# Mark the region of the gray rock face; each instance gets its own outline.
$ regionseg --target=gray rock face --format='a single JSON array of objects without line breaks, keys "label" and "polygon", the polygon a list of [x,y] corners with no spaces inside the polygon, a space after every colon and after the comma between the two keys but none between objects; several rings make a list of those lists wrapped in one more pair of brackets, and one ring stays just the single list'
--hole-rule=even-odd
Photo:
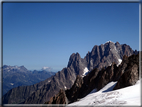
[{"label": "gray rock face", "polygon": [[[118,66],[114,63],[112,63],[112,65],[107,67],[106,69],[104,68],[99,71],[97,68],[94,69],[90,72],[83,78],[78,75],[72,87],[64,92],[67,94],[63,97],[68,99],[68,103],[71,103],[76,101],[81,98],[85,97],[87,95],[94,89],[100,90],[101,89],[107,84],[112,81],[118,81],[115,87],[113,88],[116,89],[122,88],[133,85],[137,82],[139,78],[139,74],[138,70],[139,66],[139,55],[133,55],[129,57],[125,56],[124,55],[123,60],[120,66],[116,67]],[[56,99],[53,100],[54,97],[50,99],[50,104],[57,104],[56,101],[57,103]],[[58,99],[62,99],[62,96],[58,96]],[[65,104],[64,102],[63,104]]]},{"label": "gray rock face", "polygon": [[[20,90],[16,89],[16,88],[11,90],[13,93],[12,95],[10,92],[9,92],[4,96],[3,97],[3,102],[6,103],[14,103],[14,100],[13,102],[12,98],[18,102],[15,103],[24,103],[29,104],[33,103],[35,104],[40,103],[44,103],[50,100],[50,98],[57,94],[58,93],[60,89],[67,89],[71,88],[74,83],[75,79],[76,81],[76,76],[78,75],[82,76],[84,72],[85,67],[87,67],[89,71],[93,70],[94,68],[98,68],[98,70],[102,70],[101,69],[111,65],[114,61],[117,65],[120,64],[119,58],[120,59],[122,59],[124,55],[128,55],[128,56],[134,53],[134,51],[127,45],[121,45],[118,43],[108,42],[99,46],[95,45],[92,50],[92,51],[87,53],[87,55],[83,58],[80,57],[79,53],[74,53],[70,56],[69,61],[67,67],[56,73],[56,75],[55,75],[49,79],[46,79],[44,82],[43,80],[41,85],[37,84],[35,85],[36,87],[37,88],[30,91],[29,89],[29,95],[25,96],[23,94],[22,88],[24,88],[27,86],[23,87],[19,87],[22,89]],[[16,98],[17,92],[21,93],[23,96],[19,97],[21,98]],[[32,87],[33,86],[29,86],[28,88]],[[14,97],[13,95],[13,94],[16,95]],[[25,100],[24,101],[24,102],[21,101]]]},{"label": "gray rock face", "polygon": [[[78,75],[71,89],[70,90],[62,91],[62,93],[63,93],[65,94],[61,94],[61,90],[60,90],[58,94],[53,97],[51,97],[49,101],[44,103],[47,104],[67,104],[68,102],[69,101],[75,99],[77,99],[77,94],[78,96],[81,87],[83,83],[83,78]],[[60,99],[61,101],[63,99],[67,99],[67,100],[62,103],[58,103]],[[67,98],[66,96],[68,96],[68,99]]]},{"label": "gray rock face", "polygon": [[128,58],[128,57],[125,58],[125,62],[127,66],[125,70],[124,72],[123,70],[123,74],[118,81],[115,87],[114,86],[114,90],[122,88],[133,85],[138,81],[139,77],[139,59],[138,55],[132,55],[132,56]]},{"label": "gray rock face", "polygon": [[[39,90],[36,91],[26,99],[24,103],[28,104],[33,103],[43,103],[47,102],[50,98],[57,94],[60,90],[61,89],[63,89],[70,88],[73,84],[76,78],[76,75],[80,75],[82,74],[85,67],[85,63],[82,60],[82,59],[78,53],[73,53],[70,58],[68,65],[68,67],[67,68],[63,68],[62,71],[61,71],[57,73],[56,74],[52,79],[50,83],[49,83],[46,85],[51,84],[48,87],[48,88],[43,87]],[[42,91],[42,92],[40,91],[41,89]]]},{"label": "gray rock face", "polygon": [[[92,69],[97,67],[99,70],[103,68],[104,67],[110,66],[113,63],[111,62],[115,62],[118,66],[119,65],[121,60],[122,60],[123,56],[125,55],[129,56],[133,54],[134,52],[130,47],[129,45],[124,44],[120,45],[118,42],[114,43],[110,41],[104,44],[102,44],[99,46],[95,45],[90,53],[89,51],[88,53],[84,59],[87,61],[88,68],[91,72]],[[135,53],[137,54],[137,50]]]},{"label": "gray rock face", "polygon": [[33,85],[25,86],[19,86],[12,89],[5,94],[2,99],[4,104],[10,104],[8,103],[12,104],[16,104],[24,102],[27,97],[30,97],[28,96],[34,93],[34,92],[42,88],[42,86],[43,88],[46,83],[47,85],[50,80],[51,82],[52,77],[49,78],[45,80],[40,82]]},{"label": "gray rock face", "polygon": [[61,89],[58,94],[53,97],[47,102],[44,103],[46,104],[67,104],[67,99],[65,93],[65,91]]},{"label": "gray rock face", "polygon": [[70,56],[69,60],[67,68],[68,67],[72,69],[74,69],[74,70],[77,76],[78,75],[82,75],[85,67],[87,66],[87,62],[83,59],[81,58],[79,53],[74,54],[76,53],[74,53]]}]

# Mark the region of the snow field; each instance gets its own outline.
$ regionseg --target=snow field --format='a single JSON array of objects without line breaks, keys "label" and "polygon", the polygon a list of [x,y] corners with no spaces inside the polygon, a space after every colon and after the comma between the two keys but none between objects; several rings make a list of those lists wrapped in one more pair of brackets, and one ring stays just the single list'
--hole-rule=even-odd
[{"label": "snow field", "polygon": [[92,90],[92,92],[91,92],[85,97],[76,102],[70,104],[67,106],[79,106],[96,105],[110,105],[123,106],[121,105],[126,106],[124,105],[129,106],[127,105],[132,106],[139,106],[141,105],[140,96],[140,80],[138,80],[138,81],[135,85],[120,89],[116,90],[113,91],[113,89],[117,82],[111,82],[106,85],[106,86],[101,89],[102,90],[97,91],[97,89]]}]

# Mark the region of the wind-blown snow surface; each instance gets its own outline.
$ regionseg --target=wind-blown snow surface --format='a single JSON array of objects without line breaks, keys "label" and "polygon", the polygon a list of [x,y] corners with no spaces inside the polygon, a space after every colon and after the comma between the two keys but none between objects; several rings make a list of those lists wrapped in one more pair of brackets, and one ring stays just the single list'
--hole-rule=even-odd
[{"label": "wind-blown snow surface", "polygon": [[76,102],[70,104],[67,106],[79,106],[83,105],[82,106],[86,105],[87,106],[92,105],[96,106],[94,105],[116,105],[121,106],[121,105],[125,106],[123,105],[132,106],[139,106],[141,105],[140,88],[140,80],[138,80],[138,81],[135,85],[120,89],[112,91],[112,90],[116,84],[118,82],[111,82],[109,83],[103,88],[97,92],[97,89],[95,89],[89,94],[85,97]]}]

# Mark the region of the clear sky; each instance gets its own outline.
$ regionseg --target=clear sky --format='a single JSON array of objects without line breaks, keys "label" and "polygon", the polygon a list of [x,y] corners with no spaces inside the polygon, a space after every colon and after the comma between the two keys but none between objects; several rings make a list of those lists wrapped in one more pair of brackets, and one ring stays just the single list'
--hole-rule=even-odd
[{"label": "clear sky", "polygon": [[3,64],[14,66],[15,65],[19,66],[24,65],[27,69],[31,70],[35,69],[39,70],[43,67],[51,67],[53,71],[58,71],[67,66],[70,55],[77,52],[81,55],[82,59],[86,55],[88,51],[91,51],[94,45],[100,45],[105,43],[105,42],[110,40],[114,42],[118,42],[121,44],[128,44],[134,50],[139,50],[139,3],[3,3]]}]

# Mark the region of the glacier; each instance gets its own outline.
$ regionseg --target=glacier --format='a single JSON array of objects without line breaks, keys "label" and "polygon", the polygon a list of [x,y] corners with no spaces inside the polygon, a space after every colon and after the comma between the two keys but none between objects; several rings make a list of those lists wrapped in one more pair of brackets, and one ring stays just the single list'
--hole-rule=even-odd
[{"label": "glacier", "polygon": [[106,85],[106,86],[101,89],[102,90],[97,91],[97,89],[92,90],[92,92],[91,92],[85,97],[76,102],[72,103],[66,106],[99,106],[97,105],[108,106],[110,105],[115,106],[120,106],[124,105],[129,106],[140,106],[141,104],[141,98],[140,93],[141,91],[140,86],[141,80],[138,80],[136,84],[132,86],[127,87],[115,90],[113,90],[113,89],[117,82],[111,82]]}]

